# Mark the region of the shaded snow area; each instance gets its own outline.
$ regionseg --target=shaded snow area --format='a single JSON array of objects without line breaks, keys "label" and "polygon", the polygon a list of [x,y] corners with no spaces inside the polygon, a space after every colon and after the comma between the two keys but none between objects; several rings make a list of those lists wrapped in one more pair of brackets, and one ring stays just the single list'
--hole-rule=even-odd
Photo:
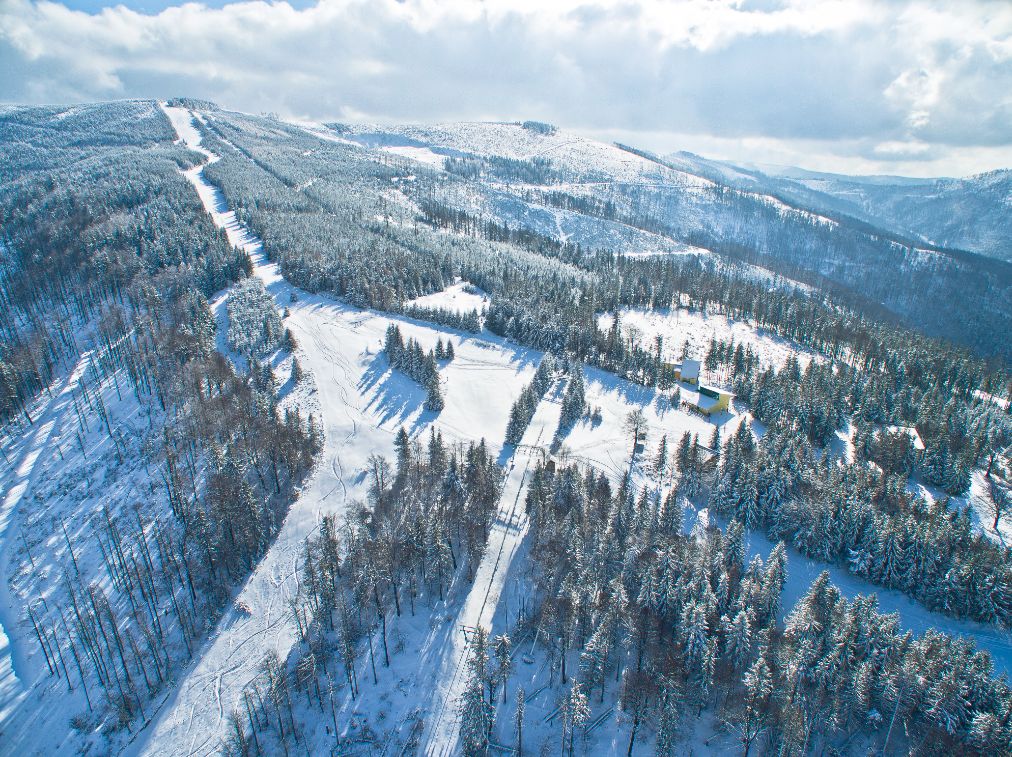
[{"label": "shaded snow area", "polygon": [[459,281],[441,291],[426,295],[407,301],[405,305],[432,308],[438,308],[458,313],[468,313],[476,310],[480,313],[488,307],[489,299],[485,292],[465,281]]},{"label": "shaded snow area", "polygon": [[[619,312],[620,327],[626,336],[640,341],[644,345],[652,345],[656,336],[663,336],[666,359],[677,362],[684,357],[704,361],[711,340],[729,341],[751,347],[759,357],[762,366],[780,369],[791,355],[795,355],[803,370],[811,360],[825,360],[822,356],[802,348],[794,342],[744,321],[733,320],[722,314],[679,308],[667,310],[647,310],[627,307]],[[614,313],[605,313],[598,316],[598,327],[606,331],[613,326]],[[720,383],[721,376],[708,376],[704,367],[701,374],[703,382]]]},{"label": "shaded snow area", "polygon": [[[931,628],[956,636],[963,636],[972,640],[980,650],[991,653],[996,673],[1012,677],[1012,634],[999,628],[967,620],[958,620],[930,610],[905,594],[870,583],[839,566],[832,566],[809,558],[788,546],[788,578],[782,597],[782,605],[786,614],[808,590],[811,584],[823,570],[828,570],[833,584],[838,587],[843,595],[850,598],[860,595],[877,595],[879,612],[896,613],[902,629],[921,635]],[[763,533],[752,531],[746,533],[749,558],[758,554],[766,560],[774,545]]]},{"label": "shaded snow area", "polygon": [[[82,487],[86,493],[89,474],[98,472],[98,465],[88,465],[65,434],[74,435],[74,395],[91,359],[87,352],[61,381],[37,399],[30,411],[35,423],[25,428],[7,427],[0,439],[3,455],[0,466],[0,578],[0,733],[6,753],[57,752],[68,734],[67,720],[85,703],[68,695],[62,683],[45,679],[46,667],[22,610],[28,596],[34,599],[57,584],[64,550],[54,535],[53,518],[62,518],[73,529],[87,509],[74,505]],[[70,496],[52,503],[44,498],[55,490],[70,490]],[[83,444],[97,459],[96,439],[88,435]]]}]

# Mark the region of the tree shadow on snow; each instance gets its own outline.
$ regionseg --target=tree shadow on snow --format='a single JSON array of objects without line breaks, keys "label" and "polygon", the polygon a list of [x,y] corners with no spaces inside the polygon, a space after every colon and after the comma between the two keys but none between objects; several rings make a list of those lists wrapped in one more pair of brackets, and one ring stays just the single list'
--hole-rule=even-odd
[{"label": "tree shadow on snow", "polygon": [[[395,425],[404,425],[411,416],[422,411],[427,393],[413,380],[396,370],[390,368],[386,356],[378,353],[370,362],[358,384],[358,388],[361,394],[369,399],[364,410],[378,414],[380,426],[391,422]],[[425,411],[411,424],[414,429],[432,420],[436,414],[430,411]]]}]

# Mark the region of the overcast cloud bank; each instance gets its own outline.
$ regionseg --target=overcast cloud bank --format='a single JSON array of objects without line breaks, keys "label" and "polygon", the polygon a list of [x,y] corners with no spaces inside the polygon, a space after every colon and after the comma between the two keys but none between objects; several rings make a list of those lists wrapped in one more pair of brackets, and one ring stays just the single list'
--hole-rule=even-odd
[{"label": "overcast cloud bank", "polygon": [[316,120],[425,121],[539,118],[597,136],[620,139],[660,151],[686,149],[730,159],[800,164],[822,170],[959,175],[1012,165],[1012,3],[844,0],[709,0],[624,2],[571,0],[327,0],[300,10],[286,3],[238,2],[216,10],[194,2],[147,16],[120,5],[89,15],[58,3],[0,0],[0,100],[33,103],[185,95],[211,99],[234,109]]}]

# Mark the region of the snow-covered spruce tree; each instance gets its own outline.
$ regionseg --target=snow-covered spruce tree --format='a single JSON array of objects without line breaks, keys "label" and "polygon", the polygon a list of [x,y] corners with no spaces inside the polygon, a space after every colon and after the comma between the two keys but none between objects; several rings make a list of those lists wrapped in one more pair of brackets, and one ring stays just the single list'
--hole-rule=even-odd
[{"label": "snow-covered spruce tree", "polygon": [[[494,687],[501,687],[502,691],[503,702],[506,701],[507,684],[512,671],[512,644],[510,638],[506,633],[494,637],[492,641],[492,648],[496,664],[495,671],[489,683]],[[492,689],[489,699],[491,703],[495,701],[495,693]]]},{"label": "snow-covered spruce tree", "polygon": [[667,435],[665,434],[660,439],[653,464],[653,474],[659,477],[663,477],[667,474],[668,462]]},{"label": "snow-covered spruce tree", "polygon": [[486,757],[492,728],[494,723],[495,707],[486,698],[485,693],[490,678],[489,671],[488,642],[487,632],[479,626],[472,634],[468,647],[468,678],[460,704],[460,724],[459,729],[461,752],[466,757]]},{"label": "snow-covered spruce tree", "polygon": [[525,713],[526,699],[524,688],[521,685],[517,690],[515,712],[514,730],[516,739],[516,749],[517,757],[523,757],[523,734]]},{"label": "snow-covered spruce tree", "polygon": [[549,475],[542,468],[534,471],[527,497],[531,545],[541,606],[538,621],[549,639],[570,638],[561,646],[582,648],[579,681],[587,692],[599,690],[601,677],[622,679],[619,702],[634,746],[645,724],[669,731],[678,729],[658,707],[672,681],[686,683],[687,698],[679,695],[677,709],[691,703],[691,715],[709,710],[741,739],[742,749],[754,752],[758,743],[782,744],[793,753],[846,748],[857,728],[876,751],[932,743],[957,752],[984,754],[974,745],[1012,736],[1005,714],[1012,711],[1012,692],[968,642],[932,632],[919,639],[901,632],[892,616],[878,614],[874,597],[846,600],[823,574],[783,622],[780,604],[786,580],[786,550],[781,543],[765,561],[758,557],[744,567],[743,528],[734,522],[725,536],[712,527],[684,535],[680,525],[651,515],[649,499],[639,498],[631,508],[629,492],[613,492],[606,480],[566,466]]},{"label": "snow-covered spruce tree", "polygon": [[444,400],[442,394],[439,378],[437,373],[433,373],[428,379],[426,386],[426,393],[425,409],[430,411],[437,412],[441,411],[444,407]]},{"label": "snow-covered spruce tree", "polygon": [[557,439],[563,438],[572,428],[582,415],[586,407],[584,375],[582,369],[578,364],[572,368],[566,391],[563,397],[558,428],[555,435]]},{"label": "snow-covered spruce tree", "polygon": [[574,681],[564,701],[561,714],[562,736],[562,747],[561,751],[564,755],[568,751],[570,757],[574,754],[576,730],[586,724],[590,715],[590,710],[587,698],[579,681]]}]

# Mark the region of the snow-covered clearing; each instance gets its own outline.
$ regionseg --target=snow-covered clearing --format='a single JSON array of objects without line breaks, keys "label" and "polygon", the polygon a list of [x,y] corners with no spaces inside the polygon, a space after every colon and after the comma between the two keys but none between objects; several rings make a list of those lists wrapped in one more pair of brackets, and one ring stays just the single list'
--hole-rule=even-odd
[{"label": "snow-covered clearing", "polygon": [[994,404],[1006,412],[1008,412],[1010,408],[1010,403],[1009,399],[1003,398],[976,388],[974,391],[975,396],[984,401]]},{"label": "snow-covered clearing", "polygon": [[588,368],[584,372],[587,405],[600,411],[600,423],[585,417],[579,421],[562,441],[560,456],[583,466],[589,465],[615,481],[620,480],[629,467],[631,452],[631,437],[624,427],[625,420],[630,412],[640,409],[646,418],[648,430],[641,459],[653,457],[662,436],[667,436],[668,450],[673,450],[686,432],[698,437],[702,445],[708,444],[715,428],[719,427],[723,439],[734,433],[744,416],[727,413],[715,414],[712,422],[700,416],[672,407],[668,393],[630,383],[598,369]]},{"label": "snow-covered clearing", "polygon": [[382,151],[441,169],[444,166],[445,156],[437,154],[427,147],[401,146],[388,146],[380,148]]},{"label": "snow-covered clearing", "polygon": [[409,306],[413,305],[421,307],[438,308],[460,313],[466,313],[476,310],[480,313],[488,307],[489,299],[484,292],[465,281],[458,281],[441,291],[419,297],[404,303]]},{"label": "snow-covered clearing", "polygon": [[623,253],[627,258],[645,258],[669,255],[711,255],[712,253],[707,249],[680,242],[673,242],[673,249],[659,250],[631,251]]},{"label": "snow-covered clearing", "polygon": [[[648,310],[640,308],[624,308],[619,313],[620,327],[625,335],[637,339],[645,346],[652,345],[656,336],[663,336],[666,360],[679,361],[683,356],[704,361],[711,340],[728,341],[749,346],[757,353],[763,366],[781,368],[791,354],[796,356],[803,370],[811,360],[824,360],[822,356],[804,349],[789,340],[744,321],[733,320],[720,313],[711,313],[683,308]],[[599,328],[606,330],[611,328],[614,318],[613,312],[599,315]],[[703,376],[704,381],[717,382],[717,377]]]}]

